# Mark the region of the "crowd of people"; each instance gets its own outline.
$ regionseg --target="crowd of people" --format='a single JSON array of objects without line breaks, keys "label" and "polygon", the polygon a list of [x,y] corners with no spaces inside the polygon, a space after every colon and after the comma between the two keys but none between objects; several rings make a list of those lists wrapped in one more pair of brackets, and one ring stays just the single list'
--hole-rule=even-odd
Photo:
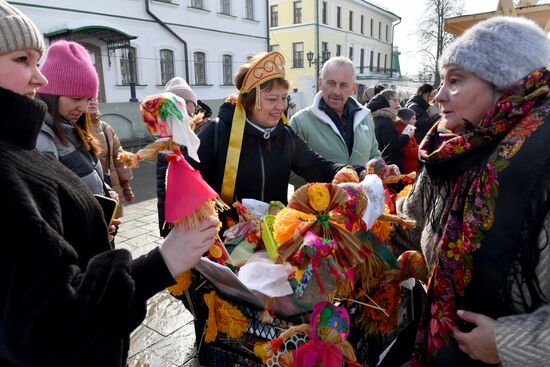
[{"label": "crowd of people", "polygon": [[[524,18],[494,17],[470,28],[446,48],[438,63],[443,82],[436,88],[426,83],[401,107],[395,91],[376,84],[366,89],[360,103],[356,98],[355,66],[347,57],[332,57],[321,66],[318,92],[310,106],[294,112],[288,124],[284,113],[289,111],[289,82],[286,78],[284,55],[277,51],[258,54],[240,67],[235,77],[236,93],[226,98],[216,118],[183,78],[174,77],[164,89],[182,98],[194,131],[200,140],[198,159],[186,158],[228,205],[245,198],[286,203],[290,181],[297,188],[307,182],[334,182],[340,171],[352,168],[362,175],[368,160],[383,157],[391,173],[419,173],[409,193],[397,202],[398,215],[417,221],[416,228],[396,230],[396,241],[406,241],[398,248],[422,249],[429,270],[424,311],[417,331],[412,366],[544,365],[550,350],[550,274],[550,150],[546,149],[550,136],[550,46],[545,32],[533,22]],[[10,366],[126,366],[130,332],[145,319],[147,299],[176,282],[177,275],[193,267],[211,245],[220,228],[239,218],[234,210],[205,219],[193,229],[164,225],[166,158],[159,153],[157,164],[157,182],[159,225],[164,242],[144,256],[134,259],[128,251],[115,248],[113,240],[120,220],[108,223],[94,194],[132,203],[132,171],[116,158],[124,150],[113,128],[101,118],[98,105],[98,76],[86,49],[75,41],[55,41],[46,49],[41,33],[29,18],[4,0],[0,0],[0,107],[0,187],[2,191],[4,254],[1,259],[0,365]]]}]

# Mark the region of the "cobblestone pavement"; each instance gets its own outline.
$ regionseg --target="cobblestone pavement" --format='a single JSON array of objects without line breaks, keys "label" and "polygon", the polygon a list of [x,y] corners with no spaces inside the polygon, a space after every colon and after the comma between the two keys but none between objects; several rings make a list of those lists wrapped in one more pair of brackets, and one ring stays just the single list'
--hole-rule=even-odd
[{"label": "cobblestone pavement", "polygon": [[[128,365],[131,367],[198,367],[199,365],[194,346],[195,340],[192,315],[184,308],[183,304],[164,291],[158,294],[149,300],[147,317],[139,327],[133,332],[131,338]],[[123,222],[116,237],[116,248],[127,248],[135,258],[146,253],[160,244],[163,240],[159,236],[157,217],[156,199],[151,199],[124,207],[124,213]]]}]

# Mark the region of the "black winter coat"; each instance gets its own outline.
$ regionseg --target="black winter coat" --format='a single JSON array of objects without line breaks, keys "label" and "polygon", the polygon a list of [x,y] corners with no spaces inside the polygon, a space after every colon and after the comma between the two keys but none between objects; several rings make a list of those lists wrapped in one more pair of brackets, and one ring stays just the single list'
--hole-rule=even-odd
[{"label": "black winter coat", "polygon": [[[265,202],[276,201],[287,203],[288,187],[290,172],[293,171],[309,182],[331,182],[335,174],[345,165],[333,163],[324,159],[312,150],[291,128],[280,121],[269,137],[264,137],[263,133],[250,124],[246,122],[234,194],[234,200],[241,200],[245,198],[257,199]],[[197,136],[202,140],[198,152],[200,163],[187,159],[195,168],[200,170],[203,178],[216,192],[220,193],[222,184],[229,139],[235,106],[230,103],[224,103],[220,108],[218,117],[219,121],[213,120],[208,122]],[[164,212],[164,184],[166,168],[165,158],[159,158],[157,169],[157,185],[159,213]],[[164,217],[159,214],[159,224],[162,236],[168,234],[167,228],[163,229]],[[229,212],[231,217],[237,219],[233,212]],[[225,223],[222,212],[222,223]]]},{"label": "black winter coat", "polygon": [[437,119],[433,119],[428,115],[427,110],[430,106],[428,102],[423,98],[419,95],[414,95],[406,103],[405,107],[411,109],[415,112],[417,121],[416,123],[415,138],[418,143],[420,143],[427,133],[433,124]]},{"label": "black winter coat", "polygon": [[0,260],[0,366],[117,367],[125,366],[130,332],[142,322],[146,313],[146,300],[155,293],[175,283],[157,249],[137,260],[133,260],[129,252],[123,249],[113,250],[107,238],[107,226],[98,202],[78,176],[53,157],[38,151],[34,147],[46,110],[45,104],[0,88],[0,188],[2,194],[0,224],[2,254]]},{"label": "black winter coat", "polygon": [[407,145],[410,139],[408,135],[404,134],[398,134],[394,123],[395,112],[389,111],[390,107],[388,102],[383,95],[377,95],[368,103],[367,107],[371,110],[375,127],[375,134],[381,154],[387,164],[396,164],[402,172],[403,170],[403,155],[401,151],[402,148]]}]

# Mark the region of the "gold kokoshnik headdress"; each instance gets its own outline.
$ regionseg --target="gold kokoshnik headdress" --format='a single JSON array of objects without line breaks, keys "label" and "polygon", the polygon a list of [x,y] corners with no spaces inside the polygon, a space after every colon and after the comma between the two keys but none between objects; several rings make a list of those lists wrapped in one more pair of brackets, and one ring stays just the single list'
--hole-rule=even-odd
[{"label": "gold kokoshnik headdress", "polygon": [[[243,138],[246,119],[246,114],[242,105],[238,98],[237,101],[232,123],[221,192],[221,197],[226,204],[232,204]],[[255,87],[256,91],[255,109],[261,109],[261,100],[260,95],[261,85],[270,80],[278,78],[285,79],[285,60],[283,55],[277,51],[266,53],[266,54],[255,62],[246,73],[241,87],[239,92],[241,95],[251,92]],[[283,114],[283,120],[286,124],[286,118]]]}]

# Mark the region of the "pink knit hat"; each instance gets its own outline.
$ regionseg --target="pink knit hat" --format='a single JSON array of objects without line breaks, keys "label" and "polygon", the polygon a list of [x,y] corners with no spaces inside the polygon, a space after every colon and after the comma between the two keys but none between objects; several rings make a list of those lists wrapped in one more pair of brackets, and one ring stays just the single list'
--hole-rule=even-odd
[{"label": "pink knit hat", "polygon": [[91,61],[89,52],[82,46],[75,42],[62,40],[54,43],[48,48],[46,58],[40,69],[49,82],[47,85],[39,89],[39,93],[49,95],[79,97],[97,98],[98,93],[98,87],[99,83],[97,73]]}]

